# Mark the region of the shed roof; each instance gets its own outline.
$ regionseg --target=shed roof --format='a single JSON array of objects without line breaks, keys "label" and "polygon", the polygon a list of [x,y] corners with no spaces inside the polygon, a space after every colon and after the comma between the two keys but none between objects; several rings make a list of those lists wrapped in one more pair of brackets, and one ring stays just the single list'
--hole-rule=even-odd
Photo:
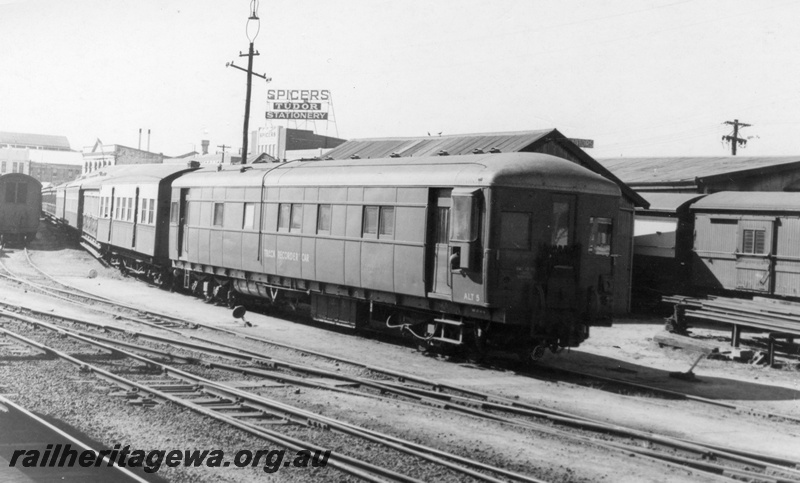
[{"label": "shed roof", "polygon": [[503,152],[516,152],[553,132],[553,129],[542,130],[514,132],[411,137],[355,139],[346,142],[327,153],[326,157],[334,159],[347,159],[355,155],[363,159],[370,158],[387,158],[394,153],[402,157],[434,156],[441,151],[445,151],[451,155],[471,154],[476,148],[488,153],[491,149],[496,148]]},{"label": "shed roof", "polygon": [[59,150],[71,150],[69,143],[65,136],[50,135],[23,133],[4,132],[0,131],[0,145],[6,145]]},{"label": "shed roof", "polygon": [[795,211],[800,212],[800,193],[776,192],[737,192],[728,191],[711,194],[691,205],[693,211],[702,210],[715,210],[740,212],[745,211],[753,212],[758,211],[766,211],[770,212],[781,211]]},{"label": "shed roof", "polygon": [[719,157],[639,157],[601,158],[596,160],[624,182],[631,185],[680,184],[693,184],[699,179],[709,180],[717,176],[745,175],[751,172],[767,169],[776,170],[795,168],[800,168],[800,156],[755,157],[739,156],[723,156]]}]

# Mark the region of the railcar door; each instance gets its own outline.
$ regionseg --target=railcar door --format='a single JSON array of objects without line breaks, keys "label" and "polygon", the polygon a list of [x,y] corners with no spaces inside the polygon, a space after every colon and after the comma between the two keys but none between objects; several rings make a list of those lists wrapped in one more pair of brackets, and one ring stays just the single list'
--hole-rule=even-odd
[{"label": "railcar door", "polygon": [[185,188],[180,190],[178,221],[178,228],[177,241],[178,257],[181,258],[187,250],[186,241],[186,235],[188,219],[188,210],[187,197],[188,189]]},{"label": "railcar door", "polygon": [[761,292],[771,292],[773,280],[772,246],[774,229],[774,221],[770,219],[744,219],[739,222],[738,238],[736,254],[736,289]]},{"label": "railcar door", "polygon": [[450,247],[449,243],[450,235],[450,213],[452,202],[451,189],[434,189],[431,194],[428,237],[429,243],[428,271],[429,289],[429,296],[446,299],[452,299],[452,289],[451,272],[449,261]]}]

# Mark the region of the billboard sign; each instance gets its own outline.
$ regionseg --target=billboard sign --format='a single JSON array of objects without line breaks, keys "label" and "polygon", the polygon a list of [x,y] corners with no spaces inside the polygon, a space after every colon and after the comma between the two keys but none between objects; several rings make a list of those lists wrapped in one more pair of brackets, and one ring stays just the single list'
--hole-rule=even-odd
[{"label": "billboard sign", "polygon": [[275,120],[328,120],[328,106],[331,99],[330,91],[311,89],[306,90],[298,89],[269,89],[267,93],[267,104],[266,119]]}]

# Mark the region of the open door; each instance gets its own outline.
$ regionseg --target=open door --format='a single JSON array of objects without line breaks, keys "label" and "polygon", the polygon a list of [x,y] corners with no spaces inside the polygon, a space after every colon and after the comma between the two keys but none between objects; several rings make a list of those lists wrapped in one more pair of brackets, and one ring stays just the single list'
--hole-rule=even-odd
[{"label": "open door", "polygon": [[449,258],[450,254],[450,213],[452,202],[451,189],[433,189],[431,195],[431,211],[429,215],[429,251],[428,264],[429,296],[446,299],[452,299],[452,284]]},{"label": "open door", "polygon": [[177,243],[178,253],[178,257],[180,258],[187,252],[188,244],[186,240],[186,234],[188,223],[188,204],[187,199],[188,189],[180,189],[179,207]]},{"label": "open door", "polygon": [[771,256],[774,227],[774,221],[769,219],[753,220],[744,219],[739,221],[738,244],[736,252],[736,289],[768,293],[772,291],[773,277],[773,260]]}]

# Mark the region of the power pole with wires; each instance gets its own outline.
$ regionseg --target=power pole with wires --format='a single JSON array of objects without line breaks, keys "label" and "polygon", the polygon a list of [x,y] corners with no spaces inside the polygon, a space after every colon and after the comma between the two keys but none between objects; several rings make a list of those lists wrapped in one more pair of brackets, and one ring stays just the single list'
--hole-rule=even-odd
[{"label": "power pole with wires", "polygon": [[731,152],[734,157],[737,153],[737,145],[745,146],[747,142],[747,139],[738,137],[739,128],[750,127],[750,124],[742,123],[739,122],[738,119],[734,119],[734,121],[727,121],[722,124],[734,125],[733,135],[728,135],[722,136],[722,140],[726,141],[731,143]]}]

